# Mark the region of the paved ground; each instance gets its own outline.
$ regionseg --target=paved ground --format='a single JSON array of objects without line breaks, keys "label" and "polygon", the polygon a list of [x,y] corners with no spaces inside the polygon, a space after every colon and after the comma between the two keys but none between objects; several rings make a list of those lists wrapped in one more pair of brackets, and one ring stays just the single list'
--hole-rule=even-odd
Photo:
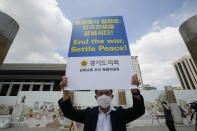
[{"label": "paved ground", "polygon": [[[43,128],[10,128],[6,129],[0,129],[0,131],[68,131],[64,129],[59,129]],[[128,128],[127,131],[168,131],[167,127],[165,126],[156,126],[152,127],[140,127],[132,128]],[[192,126],[178,126],[176,127],[177,131],[195,131],[194,125],[190,125]],[[81,129],[80,131],[82,131]]]},{"label": "paved ground", "polygon": [[[161,126],[157,126],[153,127],[146,127],[132,128],[126,130],[128,131],[168,131],[168,128],[165,126],[159,127]],[[177,131],[195,131],[194,125],[192,126],[180,126],[176,127]]]}]

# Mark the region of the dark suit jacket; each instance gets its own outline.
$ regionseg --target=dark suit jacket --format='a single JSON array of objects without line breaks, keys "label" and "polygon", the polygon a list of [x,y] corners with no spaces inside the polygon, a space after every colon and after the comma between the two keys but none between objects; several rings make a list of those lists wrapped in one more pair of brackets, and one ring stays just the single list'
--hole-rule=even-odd
[{"label": "dark suit jacket", "polygon": [[[82,110],[78,110],[74,109],[71,103],[70,99],[69,99],[65,101],[64,102],[62,97],[58,102],[61,109],[65,117],[66,117],[70,119],[84,124],[84,131],[95,131],[97,123],[99,110],[98,112],[98,105],[97,107],[89,108]],[[112,128],[113,131],[126,131],[126,124],[138,118],[144,114],[145,112],[144,101],[142,96],[140,94],[141,100],[139,100],[133,99],[133,107],[127,109],[123,109],[120,105],[120,107],[115,107],[116,109],[115,111],[111,111],[110,116],[111,120]]]}]

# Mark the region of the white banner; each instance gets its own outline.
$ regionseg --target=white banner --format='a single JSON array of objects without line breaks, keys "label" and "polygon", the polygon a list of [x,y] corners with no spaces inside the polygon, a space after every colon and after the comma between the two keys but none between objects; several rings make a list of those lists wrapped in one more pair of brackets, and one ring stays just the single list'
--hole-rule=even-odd
[{"label": "white banner", "polygon": [[124,89],[137,88],[131,85],[131,79],[134,74],[131,61],[131,57],[125,29],[123,19],[121,16],[111,16],[109,17],[97,17],[80,19],[75,21],[73,28],[68,56],[67,66],[66,71],[66,75],[68,79],[68,86],[65,90],[84,90],[107,89]]}]

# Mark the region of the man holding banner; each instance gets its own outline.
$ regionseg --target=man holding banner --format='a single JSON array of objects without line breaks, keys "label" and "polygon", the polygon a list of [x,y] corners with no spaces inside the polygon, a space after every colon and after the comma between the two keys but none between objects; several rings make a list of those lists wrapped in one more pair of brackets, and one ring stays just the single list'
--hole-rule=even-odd
[{"label": "man holding banner", "polygon": [[[84,131],[126,131],[126,124],[138,118],[144,114],[145,110],[143,97],[140,94],[139,90],[135,88],[141,84],[135,74],[130,81],[130,77],[134,74],[133,71],[129,46],[122,16],[104,16],[102,17],[97,17],[78,19],[74,22],[73,27],[68,56],[66,71],[66,76],[63,77],[60,86],[63,91],[63,98],[58,101],[60,107],[65,117],[78,122],[85,124]],[[99,106],[82,110],[74,109],[71,103],[69,95],[69,90],[95,90],[95,97],[97,101]],[[113,89],[130,89],[133,97],[133,107],[126,109],[119,107],[116,108],[110,105],[113,98]]]},{"label": "man holding banner", "polygon": [[[131,92],[133,96],[133,107],[127,108],[129,109],[124,109],[121,107],[115,107],[111,106],[111,101],[113,97],[113,91],[111,90],[96,90],[95,93],[95,97],[97,101],[99,106],[93,107],[94,108],[89,108],[82,110],[78,110],[73,107],[70,100],[69,91],[64,89],[68,84],[67,79],[66,77],[63,77],[61,83],[60,81],[60,86],[63,91],[63,98],[61,98],[58,102],[61,109],[65,117],[66,117],[77,122],[83,123],[85,125],[84,127],[84,131],[126,131],[126,124],[138,118],[144,114],[145,112],[144,102],[143,97],[140,93],[138,89],[131,89]],[[136,75],[135,74],[132,78],[131,83],[133,85],[139,85],[139,82]]]}]

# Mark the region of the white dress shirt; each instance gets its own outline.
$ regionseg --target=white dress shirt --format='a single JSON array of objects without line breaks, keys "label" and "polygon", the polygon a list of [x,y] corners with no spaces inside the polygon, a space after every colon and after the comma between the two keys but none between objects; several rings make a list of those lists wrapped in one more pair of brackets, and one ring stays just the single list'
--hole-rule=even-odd
[{"label": "white dress shirt", "polygon": [[113,106],[110,105],[110,108],[108,112],[106,113],[103,112],[100,108],[99,106],[99,111],[97,124],[96,129],[95,131],[112,131],[111,121],[110,117],[110,113],[113,109],[113,111],[116,110]]}]

